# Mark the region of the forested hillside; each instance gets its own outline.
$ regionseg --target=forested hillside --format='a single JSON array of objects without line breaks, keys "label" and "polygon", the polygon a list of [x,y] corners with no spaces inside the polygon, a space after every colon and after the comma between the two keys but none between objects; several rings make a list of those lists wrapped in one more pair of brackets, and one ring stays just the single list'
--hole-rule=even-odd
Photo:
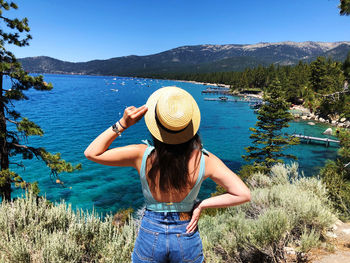
[{"label": "forested hillside", "polygon": [[277,43],[261,43],[250,45],[238,45],[234,44],[226,45],[207,45],[185,46],[176,48],[156,54],[144,56],[130,56],[118,57],[105,60],[94,60],[86,62],[67,62],[44,56],[24,58],[19,59],[25,70],[34,73],[78,74],[105,75],[134,76],[143,76],[148,77],[155,74],[178,73],[200,73],[215,72],[238,71],[248,68],[256,67],[260,65],[266,66],[271,64],[282,65],[296,65],[300,60],[307,61],[312,61],[318,56],[331,57],[338,61],[344,61],[347,53],[350,49],[350,42],[336,42],[332,43],[320,42],[281,42]]}]

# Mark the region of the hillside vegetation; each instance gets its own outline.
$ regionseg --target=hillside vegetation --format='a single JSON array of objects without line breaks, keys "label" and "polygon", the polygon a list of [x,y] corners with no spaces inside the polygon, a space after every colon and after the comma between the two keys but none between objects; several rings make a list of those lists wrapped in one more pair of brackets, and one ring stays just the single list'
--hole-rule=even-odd
[{"label": "hillside vegetation", "polygon": [[[296,163],[290,166],[280,164],[273,167],[270,175],[255,174],[247,182],[252,191],[252,201],[245,205],[225,209],[211,210],[201,216],[199,226],[207,262],[274,262],[283,260],[287,256],[286,247],[293,247],[298,258],[305,259],[309,250],[327,239],[326,232],[330,230],[336,219],[335,215],[327,198],[327,192],[321,181],[315,178],[304,178],[299,176]],[[44,198],[36,198],[30,195],[24,198],[19,198],[11,203],[2,202],[0,206],[0,262],[130,262],[131,254],[136,236],[139,222],[137,218],[132,217],[124,223],[114,224],[111,216],[106,216],[103,220],[93,214],[85,213],[81,211],[74,211],[63,202],[53,205]]]},{"label": "hillside vegetation", "polygon": [[127,56],[119,57],[103,60],[94,60],[86,62],[80,62],[74,63],[43,56],[37,57],[31,57],[19,59],[25,70],[34,73],[76,74],[134,76],[151,77],[155,75],[174,73],[198,73],[217,72],[238,71],[259,66],[267,66],[271,64],[286,65],[292,65],[296,64],[301,60],[308,62],[313,60],[318,56],[331,57],[337,61],[343,61],[347,53],[350,49],[350,42],[292,42],[262,43],[247,45],[238,44],[218,45],[206,45],[184,46],[176,48],[155,54],[143,56]]},{"label": "hillside vegetation", "polygon": [[153,77],[215,83],[229,84],[233,93],[265,92],[267,93],[271,92],[270,86],[275,80],[279,80],[281,92],[284,99],[292,104],[299,104],[309,109],[311,113],[314,113],[327,120],[339,120],[342,118],[350,119],[350,93],[348,85],[350,82],[350,51],[344,63],[323,57],[319,57],[309,64],[300,61],[297,65],[291,66],[277,66],[273,64],[267,67],[260,66],[253,68],[248,68],[243,71],[237,72],[219,72],[200,74],[191,73],[185,74],[164,74]]}]

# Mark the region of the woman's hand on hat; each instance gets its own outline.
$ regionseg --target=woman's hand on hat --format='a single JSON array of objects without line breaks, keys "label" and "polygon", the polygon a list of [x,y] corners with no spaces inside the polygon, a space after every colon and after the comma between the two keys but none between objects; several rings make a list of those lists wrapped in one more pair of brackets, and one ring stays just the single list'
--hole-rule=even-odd
[{"label": "woman's hand on hat", "polygon": [[146,106],[147,105],[140,106],[142,107],[137,108],[133,106],[127,107],[124,111],[124,113],[122,119],[120,119],[119,123],[121,124],[124,129],[128,128],[136,123],[144,116],[148,109]]}]

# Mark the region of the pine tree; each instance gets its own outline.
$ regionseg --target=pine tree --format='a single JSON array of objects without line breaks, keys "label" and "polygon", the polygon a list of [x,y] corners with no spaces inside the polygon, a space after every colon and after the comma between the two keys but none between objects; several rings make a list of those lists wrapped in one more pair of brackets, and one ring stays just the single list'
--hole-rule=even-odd
[{"label": "pine tree", "polygon": [[340,63],[332,61],[331,59],[326,60],[324,57],[318,57],[315,61],[310,64],[311,73],[310,74],[310,80],[311,88],[317,93],[322,94],[326,94],[331,93],[337,91],[341,91],[343,88],[344,80],[344,76],[341,67]]},{"label": "pine tree", "polygon": [[350,0],[340,0],[340,6],[339,4],[340,11],[340,15],[350,15]]},{"label": "pine tree", "polygon": [[256,124],[256,128],[249,128],[253,132],[250,137],[253,141],[253,146],[246,147],[247,155],[241,156],[247,161],[254,160],[254,167],[260,170],[267,171],[276,163],[283,162],[282,158],[289,158],[296,159],[295,156],[283,153],[284,149],[291,145],[294,145],[298,143],[298,139],[281,133],[283,128],[289,127],[288,122],[292,119],[292,115],[288,111],[289,105],[282,96],[282,88],[280,83],[278,80],[274,80],[270,85],[268,90],[271,91],[264,98],[265,103],[259,110]]},{"label": "pine tree", "polygon": [[[28,99],[23,92],[31,88],[42,91],[52,90],[52,84],[44,82],[42,75],[33,77],[23,70],[22,66],[17,60],[12,52],[9,51],[4,47],[14,45],[20,47],[28,45],[29,41],[32,37],[27,33],[30,31],[27,18],[21,19],[12,19],[5,17],[3,13],[9,10],[18,8],[16,3],[0,0],[0,99],[0,163],[1,167],[0,176],[0,194],[3,200],[11,200],[11,187],[13,184],[17,187],[27,187],[31,186],[38,192],[37,184],[32,185],[24,180],[17,174],[9,169],[10,161],[10,157],[21,154],[23,159],[31,159],[35,157],[42,160],[50,168],[52,176],[57,176],[62,172],[72,172],[73,170],[81,168],[80,164],[74,167],[60,158],[60,154],[51,154],[41,147],[34,147],[23,144],[28,136],[36,135],[41,136],[44,134],[43,130],[33,122],[26,118],[22,117],[20,113],[14,109],[12,101]],[[11,88],[5,88],[4,83],[5,79],[9,79],[11,84]],[[10,123],[14,125],[16,129],[9,129],[8,124]],[[22,163],[13,163],[22,167]],[[62,183],[58,178],[57,182]],[[3,31],[7,28],[7,32]]]},{"label": "pine tree", "polygon": [[343,64],[343,70],[345,78],[347,81],[349,85],[350,83],[350,50],[347,55],[347,57]]}]

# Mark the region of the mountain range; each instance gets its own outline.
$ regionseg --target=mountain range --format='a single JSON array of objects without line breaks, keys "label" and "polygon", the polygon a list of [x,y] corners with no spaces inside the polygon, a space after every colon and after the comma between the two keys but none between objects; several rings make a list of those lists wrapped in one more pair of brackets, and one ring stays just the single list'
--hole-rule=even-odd
[{"label": "mountain range", "polygon": [[235,71],[243,70],[248,67],[254,67],[260,65],[266,66],[271,64],[288,65],[296,64],[299,60],[309,62],[320,56],[330,57],[337,61],[344,61],[348,52],[350,51],[350,41],[334,42],[294,42],[289,41],[285,42],[248,44],[206,45],[183,46],[152,55],[140,56],[133,55],[113,58],[105,60],[94,60],[86,62],[71,62],[63,61],[46,56],[28,57],[19,59],[25,70],[34,73],[74,74],[95,75],[143,76],[151,76],[155,74],[174,73]]}]

